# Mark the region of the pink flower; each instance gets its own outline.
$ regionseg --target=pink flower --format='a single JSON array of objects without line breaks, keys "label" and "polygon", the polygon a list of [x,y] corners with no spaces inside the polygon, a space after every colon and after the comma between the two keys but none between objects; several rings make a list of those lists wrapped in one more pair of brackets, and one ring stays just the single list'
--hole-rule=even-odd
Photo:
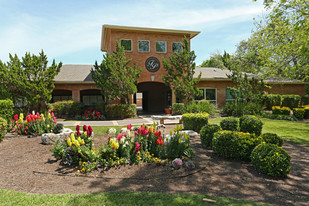
[{"label": "pink flower", "polygon": [[127,125],[127,130],[128,128],[131,132],[132,130],[132,124],[128,124],[130,125]]},{"label": "pink flower", "polygon": [[109,139],[110,141],[110,137],[111,138],[109,134],[107,136],[108,141]]},{"label": "pink flower", "polygon": [[14,119],[11,119],[12,125],[14,123]]},{"label": "pink flower", "polygon": [[124,135],[120,133],[119,133],[117,137],[117,141],[119,141]]},{"label": "pink flower", "polygon": [[140,148],[140,145],[137,141],[135,144],[135,152],[138,152]]},{"label": "pink flower", "polygon": [[54,117],[54,112],[52,112],[51,115],[51,117]]},{"label": "pink flower", "polygon": [[14,115],[15,122],[16,121],[18,120],[18,114]]},{"label": "pink flower", "polygon": [[83,129],[84,132],[87,131],[87,126],[85,125],[84,124]]},{"label": "pink flower", "polygon": [[18,130],[18,133],[21,133],[21,130]]},{"label": "pink flower", "polygon": [[51,110],[49,108],[48,113],[51,113]]},{"label": "pink flower", "polygon": [[77,136],[81,136],[81,134],[79,130],[77,130],[76,133]]},{"label": "pink flower", "polygon": [[79,131],[80,130],[80,126],[78,125],[76,125],[76,131]]}]

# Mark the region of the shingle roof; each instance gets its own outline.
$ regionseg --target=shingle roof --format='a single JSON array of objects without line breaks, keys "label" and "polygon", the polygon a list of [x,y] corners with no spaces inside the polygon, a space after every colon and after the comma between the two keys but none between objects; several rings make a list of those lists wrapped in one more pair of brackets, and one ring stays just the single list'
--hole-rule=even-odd
[{"label": "shingle roof", "polygon": [[[54,82],[59,83],[92,83],[94,82],[92,78],[91,73],[90,71],[93,66],[94,65],[63,65],[60,70],[60,71],[56,77],[55,76]],[[201,71],[201,80],[229,80],[229,78],[225,75],[233,73],[231,71],[217,68],[205,67],[196,67],[194,77],[197,78]],[[271,78],[267,80],[265,80],[265,82],[270,83],[301,83],[301,81],[278,78]],[[249,78],[256,77],[258,76],[254,74],[247,73],[247,74]]]},{"label": "shingle roof", "polygon": [[63,65],[60,70],[60,71],[56,77],[55,76],[54,82],[60,83],[63,82],[82,83],[89,82],[93,82],[92,76],[90,71],[93,66],[94,65]]}]

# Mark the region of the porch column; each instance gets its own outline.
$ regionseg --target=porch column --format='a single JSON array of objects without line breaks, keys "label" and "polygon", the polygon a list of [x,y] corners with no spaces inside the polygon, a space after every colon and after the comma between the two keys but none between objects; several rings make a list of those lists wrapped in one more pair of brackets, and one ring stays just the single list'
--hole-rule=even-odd
[{"label": "porch column", "polygon": [[173,89],[172,91],[172,104],[176,103],[176,97]]},{"label": "porch column", "polygon": [[133,104],[133,95],[128,95],[129,98],[128,101],[129,104]]},{"label": "porch column", "polygon": [[80,102],[81,101],[80,98],[80,90],[78,89],[73,89],[72,92],[72,100],[75,101]]}]

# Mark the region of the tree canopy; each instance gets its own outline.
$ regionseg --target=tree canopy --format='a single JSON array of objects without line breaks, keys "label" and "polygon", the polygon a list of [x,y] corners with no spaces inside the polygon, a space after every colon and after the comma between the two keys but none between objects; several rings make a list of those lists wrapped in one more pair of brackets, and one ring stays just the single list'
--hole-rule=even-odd
[{"label": "tree canopy", "polygon": [[186,99],[189,102],[193,100],[195,96],[199,94],[199,89],[194,86],[200,82],[201,73],[197,78],[193,78],[195,71],[195,65],[194,61],[196,57],[194,51],[190,51],[188,38],[184,37],[183,42],[183,49],[179,53],[175,53],[169,56],[169,61],[163,57],[162,60],[164,69],[169,73],[162,77],[166,85],[170,86],[175,93],[176,97],[182,100]]},{"label": "tree canopy", "polygon": [[211,67],[225,69],[229,69],[231,65],[232,61],[234,57],[225,51],[224,50],[224,54],[222,55],[219,53],[213,54],[210,58],[209,60],[206,60],[199,66],[204,67]]},{"label": "tree canopy", "polygon": [[96,60],[94,67],[91,70],[92,77],[95,82],[97,87],[100,88],[103,96],[106,97],[106,100],[113,100],[116,98],[120,99],[122,103],[128,104],[128,95],[136,94],[137,90],[137,80],[139,77],[142,69],[134,64],[133,67],[129,66],[131,59],[126,60],[124,48],[120,46],[119,42],[116,42],[116,51],[110,54],[106,53],[103,57],[101,64],[98,64]]},{"label": "tree canopy", "polygon": [[16,103],[17,101],[24,100],[24,106],[29,109],[33,109],[37,111],[45,109],[52,97],[52,92],[54,88],[54,84],[53,81],[55,76],[59,73],[62,63],[56,64],[54,59],[51,66],[48,66],[47,57],[42,50],[38,55],[27,53],[23,56],[21,61],[16,54],[14,56],[9,53],[10,60],[6,63],[0,62],[0,75],[2,80],[1,88],[0,92],[6,97],[10,98]]}]

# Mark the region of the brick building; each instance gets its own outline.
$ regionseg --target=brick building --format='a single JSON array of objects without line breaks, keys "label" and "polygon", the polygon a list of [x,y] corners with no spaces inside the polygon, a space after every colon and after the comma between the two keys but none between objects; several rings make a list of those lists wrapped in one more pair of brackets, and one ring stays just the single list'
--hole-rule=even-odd
[{"label": "brick building", "polygon": [[[185,36],[189,39],[191,39],[200,33],[196,31],[174,30],[149,28],[103,25],[102,31],[101,50],[109,53],[115,50],[117,40],[125,49],[127,59],[131,59],[134,64],[143,68],[138,83],[138,93],[132,97],[131,102],[142,106],[144,111],[155,112],[160,112],[166,107],[176,102],[176,98],[170,88],[164,84],[162,77],[166,72],[162,63],[162,57],[168,59],[168,56],[180,50],[182,40]],[[86,105],[91,105],[103,100],[100,91],[92,80],[90,70],[93,65],[64,65],[61,69],[60,73],[55,77],[55,88],[53,92],[53,101],[72,99],[76,101],[81,101]],[[208,100],[216,104],[220,107],[227,101],[232,101],[228,88],[234,84],[226,76],[230,71],[213,68],[206,68],[196,67],[196,75],[202,72],[201,81],[197,86],[203,91],[203,98]],[[286,80],[282,81],[269,81],[268,83],[272,85],[272,89],[266,92],[272,93],[287,94],[296,94],[305,95],[305,87],[303,83]]]}]

